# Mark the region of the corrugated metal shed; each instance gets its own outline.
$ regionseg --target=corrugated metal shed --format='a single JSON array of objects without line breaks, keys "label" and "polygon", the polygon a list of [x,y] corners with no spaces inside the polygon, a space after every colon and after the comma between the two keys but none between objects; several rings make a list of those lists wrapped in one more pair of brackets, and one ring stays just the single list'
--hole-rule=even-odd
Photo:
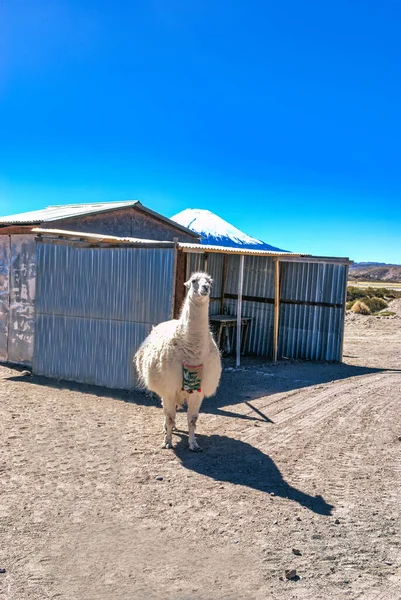
[{"label": "corrugated metal shed", "polygon": [[[132,201],[85,204],[73,204],[61,206],[51,206],[43,210],[28,212],[0,218],[0,360],[28,365],[32,363],[35,328],[35,308],[36,246],[35,237],[40,231],[33,231],[35,224],[39,224],[45,230],[44,235],[60,239],[60,244],[71,238],[84,241],[89,245],[122,245],[140,247],[154,247],[173,248],[175,237],[184,241],[198,240],[198,235],[142,205],[138,200]],[[114,238],[115,234],[130,237]],[[69,232],[64,232],[63,227],[70,228]],[[47,229],[50,222],[54,229]],[[86,228],[84,234],[79,230]]]},{"label": "corrugated metal shed", "polygon": [[[181,242],[162,241],[51,229],[37,228],[38,268],[36,298],[36,325],[33,364],[35,373],[116,388],[130,389],[135,386],[132,356],[153,325],[171,318],[178,287],[192,271],[207,269],[214,279],[210,311],[213,316],[226,312],[236,317],[243,316],[252,318],[246,350],[251,354],[268,358],[283,357],[334,361],[341,359],[347,277],[349,259],[206,246]],[[5,266],[0,272],[0,328],[5,329],[15,311],[11,309],[13,300],[9,285],[10,274]],[[28,325],[32,313],[21,311],[23,291],[18,300],[20,323],[26,323],[15,330],[30,332]],[[24,285],[35,270],[14,265],[17,274],[21,272],[20,282]],[[10,242],[0,247],[6,264],[12,253]],[[243,264],[242,312],[238,315],[241,266]],[[28,299],[32,307],[32,293]]]},{"label": "corrugated metal shed", "polygon": [[[274,338],[275,324],[275,309],[277,316],[277,357],[338,361],[342,359],[342,343],[344,326],[345,300],[349,259],[336,257],[317,257],[287,253],[280,254],[258,251],[249,253],[240,249],[207,247],[194,244],[179,243],[179,247],[187,254],[186,275],[198,270],[207,270],[214,279],[210,313],[214,315],[224,313],[238,317],[238,283],[240,275],[240,255],[245,256],[242,295],[242,316],[252,318],[246,352],[273,359],[275,352]],[[275,290],[276,283],[275,266],[279,262],[279,292],[277,305]]]}]

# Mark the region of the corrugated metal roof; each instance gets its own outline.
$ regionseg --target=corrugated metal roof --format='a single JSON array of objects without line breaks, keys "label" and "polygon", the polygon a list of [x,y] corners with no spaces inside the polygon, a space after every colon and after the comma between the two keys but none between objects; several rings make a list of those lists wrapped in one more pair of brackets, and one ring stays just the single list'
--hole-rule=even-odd
[{"label": "corrugated metal roof", "polygon": [[211,245],[199,244],[183,242],[179,242],[179,247],[188,251],[193,251],[217,253],[246,255],[255,256],[271,256],[304,257],[310,256],[312,255],[287,252],[283,252],[251,249]]},{"label": "corrugated metal roof", "polygon": [[135,206],[140,210],[158,219],[167,223],[171,226],[190,235],[195,239],[199,239],[199,235],[195,232],[142,205],[140,201],[136,200],[128,201],[105,202],[86,204],[74,204],[55,206],[49,206],[43,209],[8,216],[0,217],[0,223],[5,225],[9,224],[16,225],[31,224],[33,225],[66,219],[91,214],[102,213],[128,207]]},{"label": "corrugated metal roof", "polygon": [[262,250],[251,249],[232,247],[218,246],[183,242],[179,242],[177,246],[185,252],[204,253],[218,253],[251,256],[262,256],[279,257],[285,260],[290,261],[295,260],[301,261],[350,264],[354,263],[348,257],[336,257],[316,256],[309,254],[301,253],[285,252]]},{"label": "corrugated metal roof", "polygon": [[0,218],[0,223],[9,224],[18,224],[31,223],[33,224],[52,221],[90,214],[109,211],[136,205],[140,201],[135,200],[131,201],[111,202],[106,202],[87,204],[74,204],[55,206],[49,206],[43,209],[1,217]]},{"label": "corrugated metal roof", "polygon": [[[176,246],[185,252],[202,254],[205,253],[213,253],[226,254],[267,257],[279,257],[287,261],[296,260],[314,262],[320,262],[348,264],[353,263],[348,258],[336,257],[320,257],[307,254],[285,252],[265,251],[219,246],[207,245],[184,242],[178,242]],[[48,238],[52,237],[69,239],[74,240],[85,240],[103,243],[139,245],[145,246],[147,245],[171,247],[175,243],[170,241],[161,241],[130,237],[121,237],[91,233],[87,233],[57,229],[39,228],[33,228],[32,232]]]},{"label": "corrugated metal roof", "polygon": [[155,245],[169,247],[173,247],[175,242],[169,241],[161,241],[130,237],[121,237],[92,233],[86,233],[56,229],[40,228],[33,228],[31,232],[39,234],[42,237],[54,239],[55,238],[61,239],[64,238],[74,240],[86,240],[101,243],[105,243],[135,245],[140,245],[145,246],[150,245],[154,246]]}]

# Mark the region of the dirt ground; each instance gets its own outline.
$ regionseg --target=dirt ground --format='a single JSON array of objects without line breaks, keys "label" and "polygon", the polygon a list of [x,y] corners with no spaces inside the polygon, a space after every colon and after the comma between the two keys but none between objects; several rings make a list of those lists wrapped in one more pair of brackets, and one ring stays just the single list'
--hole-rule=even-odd
[{"label": "dirt ground", "polygon": [[[335,600],[339,599],[394,600],[401,598],[401,301],[396,301],[397,317],[383,318],[347,314],[344,365],[285,361],[276,365],[249,360],[236,372],[227,360],[218,396],[205,402],[199,424],[199,440],[205,452],[196,455],[187,450],[185,413],[179,413],[174,450],[162,450],[162,414],[159,402],[143,394],[131,394],[26,376],[5,366],[0,367],[0,569],[0,598],[10,600],[245,600],[288,599]],[[296,569],[297,578],[286,580],[285,569]]]}]

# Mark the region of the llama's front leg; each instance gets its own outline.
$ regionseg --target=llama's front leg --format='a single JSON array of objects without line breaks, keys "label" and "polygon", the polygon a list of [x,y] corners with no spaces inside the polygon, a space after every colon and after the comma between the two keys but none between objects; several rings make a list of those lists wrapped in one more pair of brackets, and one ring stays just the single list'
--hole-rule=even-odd
[{"label": "llama's front leg", "polygon": [[172,448],[172,431],[175,426],[176,406],[175,399],[167,398],[162,399],[164,414],[164,442],[162,447],[168,449]]},{"label": "llama's front leg", "polygon": [[189,443],[189,449],[192,451],[202,451],[201,447],[199,446],[195,437],[195,431],[200,408],[204,396],[196,392],[188,396],[188,411],[187,415],[188,419]]}]

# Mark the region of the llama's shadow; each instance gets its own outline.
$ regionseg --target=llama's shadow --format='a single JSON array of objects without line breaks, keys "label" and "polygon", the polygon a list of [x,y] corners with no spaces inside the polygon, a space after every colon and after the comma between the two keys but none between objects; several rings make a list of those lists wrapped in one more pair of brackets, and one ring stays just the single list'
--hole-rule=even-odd
[{"label": "llama's shadow", "polygon": [[293,487],[286,482],[277,466],[269,456],[247,443],[223,435],[197,436],[198,442],[205,451],[200,454],[189,452],[187,436],[175,431],[175,438],[180,437],[173,450],[184,467],[215,480],[248,487],[269,494],[282,497],[299,504],[318,514],[327,516],[331,514],[334,507],[328,503],[320,496],[311,496]]}]

